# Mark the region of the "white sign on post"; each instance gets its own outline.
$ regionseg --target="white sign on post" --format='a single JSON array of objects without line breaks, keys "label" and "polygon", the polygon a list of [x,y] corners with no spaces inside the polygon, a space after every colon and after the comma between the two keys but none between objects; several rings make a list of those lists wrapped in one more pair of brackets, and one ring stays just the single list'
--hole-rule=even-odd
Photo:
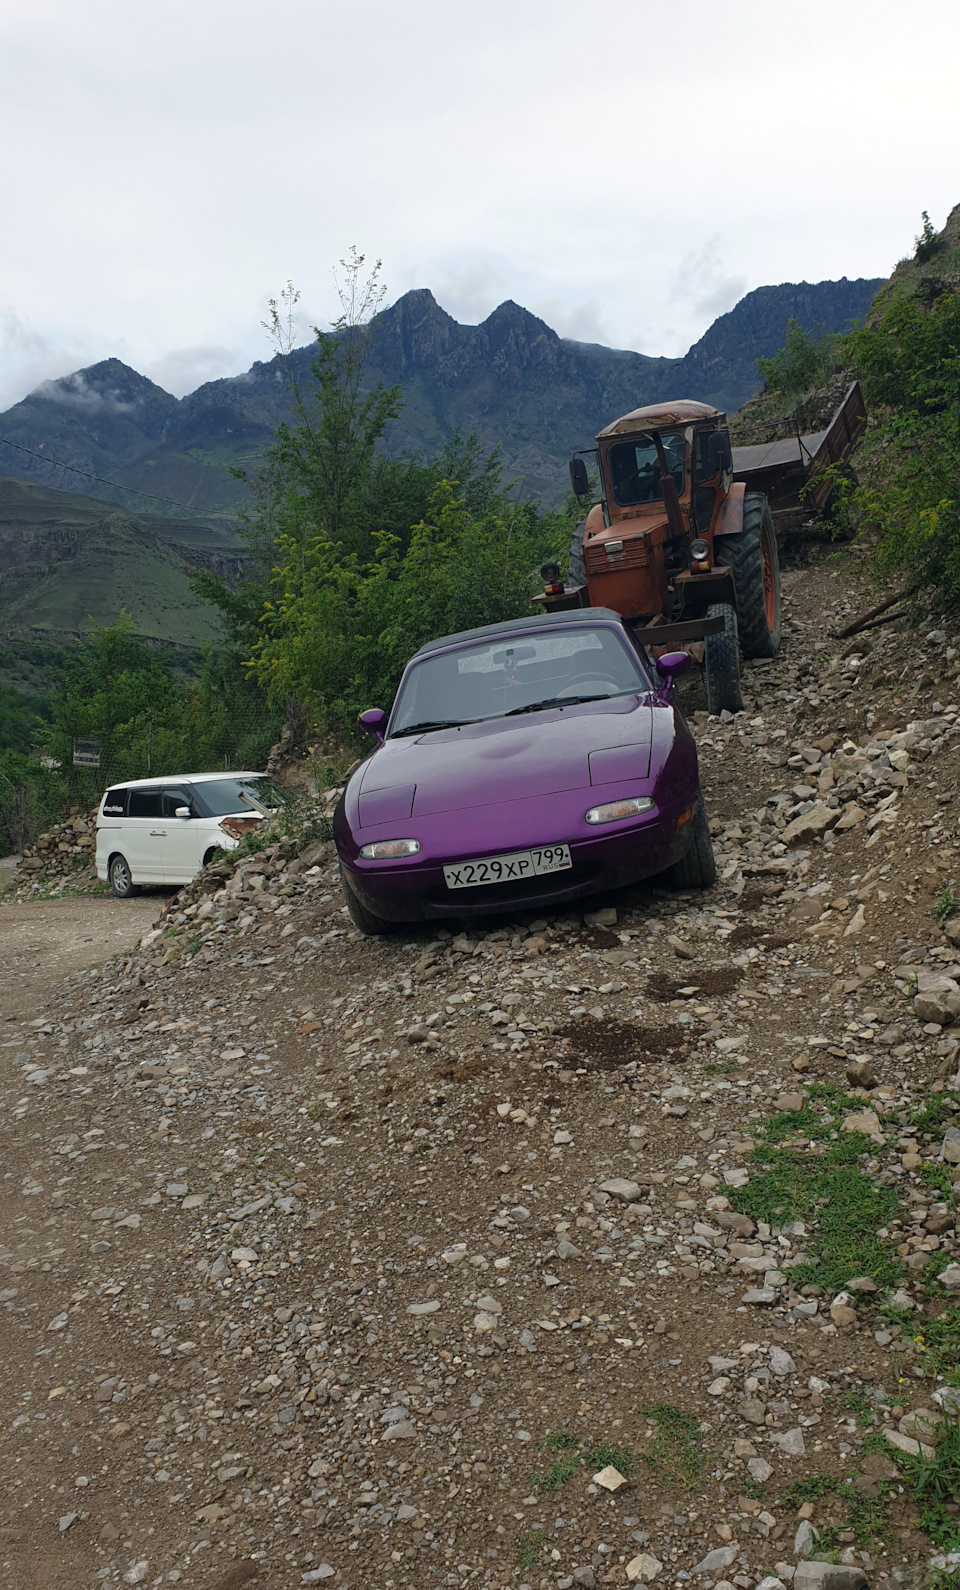
[{"label": "white sign on post", "polygon": [[73,744],[73,765],[94,768],[100,768],[100,759],[101,743],[99,739],[87,737],[75,737]]}]

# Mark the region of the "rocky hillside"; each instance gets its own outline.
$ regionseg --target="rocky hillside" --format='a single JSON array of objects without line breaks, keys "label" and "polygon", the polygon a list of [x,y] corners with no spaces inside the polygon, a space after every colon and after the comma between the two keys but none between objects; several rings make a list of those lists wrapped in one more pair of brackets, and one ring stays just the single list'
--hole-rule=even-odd
[{"label": "rocky hillside", "polygon": [[[508,473],[522,481],[525,490],[554,501],[566,492],[566,462],[572,449],[588,443],[604,423],[639,404],[682,393],[734,411],[757,388],[756,359],[779,351],[789,318],[833,332],[867,313],[881,280],[840,281],[758,288],[715,322],[683,359],[664,359],[562,339],[541,320],[511,301],[500,305],[480,326],[463,326],[447,315],[427,289],[407,293],[378,318],[369,370],[370,379],[403,386],[404,410],[388,436],[395,453],[433,454],[458,430],[478,433],[487,447],[501,446]],[[256,460],[289,409],[288,384],[279,360],[256,364],[242,376],[208,383],[179,401],[114,358],[45,384],[0,417],[0,435],[49,457],[134,488],[173,498],[195,513],[235,510],[244,493],[226,466]],[[0,447],[3,469],[23,479],[72,491],[85,490],[130,507],[124,493],[84,482],[31,455]],[[292,355],[293,367],[304,374],[313,353],[308,346]]]}]

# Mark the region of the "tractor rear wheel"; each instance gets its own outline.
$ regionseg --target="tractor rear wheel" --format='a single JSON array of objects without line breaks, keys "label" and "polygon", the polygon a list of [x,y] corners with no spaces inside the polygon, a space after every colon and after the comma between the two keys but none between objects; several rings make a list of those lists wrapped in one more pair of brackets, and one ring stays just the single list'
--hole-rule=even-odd
[{"label": "tractor rear wheel", "polygon": [[701,797],[698,797],[695,811],[690,825],[691,831],[689,847],[684,857],[670,868],[668,876],[671,886],[678,889],[710,888],[716,881],[717,871],[708,822]]},{"label": "tractor rear wheel", "polygon": [[779,650],[781,625],[780,575],[777,544],[772,515],[767,497],[759,493],[747,493],[744,498],[743,531],[737,535],[716,538],[715,559],[730,566],[733,574],[740,644],[745,658],[771,658]]},{"label": "tractor rear wheel", "polygon": [[718,714],[724,710],[735,713],[743,709],[741,688],[737,617],[734,607],[729,603],[716,603],[709,606],[706,613],[707,619],[721,617],[725,621],[722,631],[706,636],[704,644],[704,669],[709,713]]}]

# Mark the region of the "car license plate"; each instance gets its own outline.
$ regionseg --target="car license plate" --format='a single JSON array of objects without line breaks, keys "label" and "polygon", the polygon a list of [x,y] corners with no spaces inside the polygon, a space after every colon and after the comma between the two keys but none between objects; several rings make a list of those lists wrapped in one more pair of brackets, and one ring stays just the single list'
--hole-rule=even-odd
[{"label": "car license plate", "polygon": [[502,855],[475,859],[443,867],[446,886],[452,889],[515,881],[543,874],[570,869],[572,865],[568,844],[561,844]]}]

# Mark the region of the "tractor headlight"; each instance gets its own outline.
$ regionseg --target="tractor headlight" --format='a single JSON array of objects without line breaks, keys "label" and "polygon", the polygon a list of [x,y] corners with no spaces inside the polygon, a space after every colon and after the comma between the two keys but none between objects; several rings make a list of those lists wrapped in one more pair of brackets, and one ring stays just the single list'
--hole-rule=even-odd
[{"label": "tractor headlight", "polygon": [[691,542],[689,550],[691,560],[699,562],[708,559],[710,550],[707,542],[701,538],[696,538]]},{"label": "tractor headlight", "polygon": [[634,817],[652,809],[655,801],[649,798],[629,798],[591,808],[585,814],[585,821],[593,826]]},{"label": "tractor headlight", "polygon": [[393,859],[417,854],[420,850],[420,842],[415,839],[396,839],[398,840],[373,842],[362,846],[359,852],[360,856],[365,859]]}]

